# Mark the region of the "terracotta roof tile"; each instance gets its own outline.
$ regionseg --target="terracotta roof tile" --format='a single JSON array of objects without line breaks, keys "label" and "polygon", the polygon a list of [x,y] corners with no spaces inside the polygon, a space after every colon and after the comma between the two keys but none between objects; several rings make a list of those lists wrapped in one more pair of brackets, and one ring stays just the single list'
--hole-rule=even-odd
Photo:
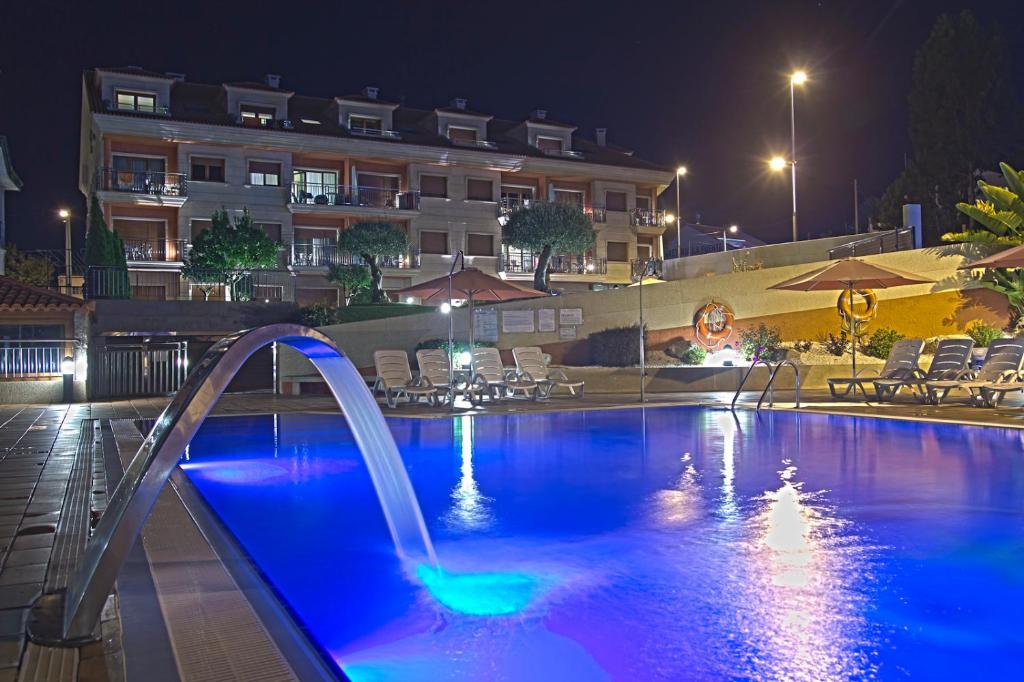
[{"label": "terracotta roof tile", "polygon": [[28,285],[8,277],[0,276],[0,310],[13,311],[73,310],[85,305],[85,301],[73,297]]}]

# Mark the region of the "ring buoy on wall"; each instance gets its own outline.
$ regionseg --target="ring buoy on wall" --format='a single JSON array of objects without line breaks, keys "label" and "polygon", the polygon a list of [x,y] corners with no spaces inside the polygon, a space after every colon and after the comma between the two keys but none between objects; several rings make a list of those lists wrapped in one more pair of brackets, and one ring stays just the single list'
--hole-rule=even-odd
[{"label": "ring buoy on wall", "polygon": [[[871,289],[854,289],[851,295],[851,290],[845,290],[841,292],[837,301],[837,309],[843,322],[843,329],[852,335],[860,337],[865,335],[864,326],[876,317],[878,304],[877,294]],[[863,311],[854,310],[854,302],[852,294],[860,295],[864,300],[866,307]]]},{"label": "ring buoy on wall", "polygon": [[713,350],[731,336],[733,331],[734,313],[728,306],[720,303],[711,302],[700,308],[694,316],[695,338],[700,344],[709,350]]}]

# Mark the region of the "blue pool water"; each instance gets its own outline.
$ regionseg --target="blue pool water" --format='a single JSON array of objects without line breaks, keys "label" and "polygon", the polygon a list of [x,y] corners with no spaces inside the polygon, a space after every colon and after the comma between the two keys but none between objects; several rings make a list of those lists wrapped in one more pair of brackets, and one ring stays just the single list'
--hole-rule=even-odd
[{"label": "blue pool water", "polygon": [[367,680],[1018,679],[1024,666],[1024,432],[807,414],[737,414],[700,408],[659,408],[532,415],[389,420],[435,543],[441,567],[403,565],[397,558],[367,471],[341,417],[302,415],[210,419],[193,442],[181,466],[319,644],[355,682]]}]

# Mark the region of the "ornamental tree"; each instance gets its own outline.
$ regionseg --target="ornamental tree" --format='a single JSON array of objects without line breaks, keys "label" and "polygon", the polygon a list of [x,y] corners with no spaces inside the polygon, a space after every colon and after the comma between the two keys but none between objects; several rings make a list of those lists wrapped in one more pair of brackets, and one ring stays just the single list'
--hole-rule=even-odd
[{"label": "ornamental tree", "polygon": [[243,283],[250,275],[249,270],[276,267],[279,244],[268,236],[255,225],[247,208],[243,208],[242,214],[232,220],[224,209],[213,213],[211,227],[194,238],[183,273],[186,278],[199,284],[224,284],[228,298],[235,300],[250,300],[253,294]]},{"label": "ornamental tree", "polygon": [[116,230],[109,229],[104,219],[103,210],[97,198],[94,194],[91,199],[88,220],[85,260],[87,268],[84,286],[86,296],[90,298],[131,298],[131,287],[127,267],[124,245]]},{"label": "ornamental tree", "polygon": [[54,264],[47,258],[42,256],[24,253],[20,252],[14,244],[8,244],[5,258],[6,276],[10,278],[32,286],[41,287],[49,287],[52,283],[54,272]]},{"label": "ornamental tree", "polygon": [[369,270],[366,266],[359,264],[351,265],[332,265],[329,270],[328,280],[340,289],[346,306],[350,305],[353,297],[371,286],[372,280]]},{"label": "ornamental tree", "polygon": [[372,303],[381,303],[386,301],[383,286],[383,274],[380,268],[380,258],[389,256],[396,257],[404,255],[409,247],[408,237],[401,229],[391,223],[379,222],[359,222],[342,232],[339,238],[339,248],[344,252],[359,256],[369,268]]},{"label": "ornamental tree", "polygon": [[504,228],[503,241],[512,247],[539,254],[534,275],[534,288],[539,291],[548,292],[548,265],[552,254],[581,254],[595,245],[595,232],[591,222],[580,206],[560,203],[535,203],[512,212]]}]

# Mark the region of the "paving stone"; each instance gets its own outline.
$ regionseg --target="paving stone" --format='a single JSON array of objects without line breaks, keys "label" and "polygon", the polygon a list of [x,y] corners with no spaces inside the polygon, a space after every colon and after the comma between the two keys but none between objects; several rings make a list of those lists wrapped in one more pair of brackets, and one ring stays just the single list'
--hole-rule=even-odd
[{"label": "paving stone", "polygon": [[16,638],[0,639],[0,668],[9,668],[17,666],[20,662],[24,641],[22,637]]},{"label": "paving stone", "polygon": [[0,637],[19,636],[24,634],[25,621],[27,616],[28,608],[19,608],[17,609],[8,609],[0,610]]},{"label": "paving stone", "polygon": [[18,566],[5,566],[2,572],[0,572],[0,586],[5,585],[14,585],[32,583],[38,583],[44,580],[47,566],[46,563],[33,564]]},{"label": "paving stone", "polygon": [[17,585],[0,585],[0,609],[5,609],[31,606],[41,593],[42,581],[34,583],[29,583]]},{"label": "paving stone", "polygon": [[50,546],[41,548],[18,550],[14,550],[9,553],[4,564],[5,567],[24,566],[35,564],[45,564],[49,561],[51,550]]},{"label": "paving stone", "polygon": [[41,548],[49,548],[53,545],[55,534],[30,535],[22,536],[14,538],[13,547],[14,551]]}]

